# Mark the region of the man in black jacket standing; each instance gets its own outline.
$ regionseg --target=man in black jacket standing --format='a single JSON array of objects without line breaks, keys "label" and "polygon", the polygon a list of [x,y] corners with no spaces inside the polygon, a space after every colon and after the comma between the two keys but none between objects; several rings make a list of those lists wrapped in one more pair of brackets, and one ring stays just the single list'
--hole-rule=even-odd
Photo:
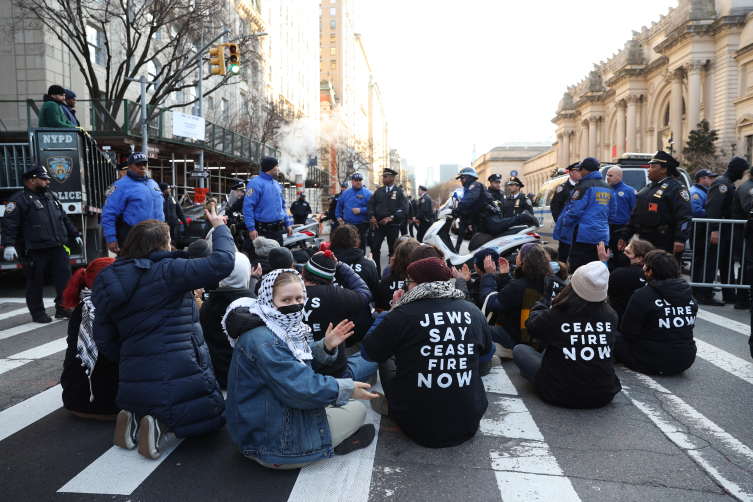
[{"label": "man in black jacket standing", "polygon": [[418,227],[416,238],[419,242],[422,242],[424,236],[434,221],[434,215],[433,202],[430,196],[428,195],[426,187],[421,184],[418,188],[419,197],[417,203],[417,208],[414,220]]},{"label": "man in black jacket standing", "polygon": [[313,211],[310,205],[305,199],[305,192],[302,192],[297,200],[292,203],[290,209],[292,215],[294,219],[294,224],[305,224],[308,216]]},{"label": "man in black jacket standing", "polygon": [[[746,159],[739,157],[735,157],[730,160],[726,172],[715,179],[709,188],[706,205],[706,217],[712,219],[732,219],[732,209],[736,191],[734,183],[742,178],[744,174],[750,167]],[[710,223],[710,234],[708,250],[708,264],[715,264],[718,256],[720,277],[723,284],[737,283],[740,277],[735,277],[734,266],[735,260],[734,251],[742,250],[741,234],[735,233],[733,239],[732,225],[728,224]],[[731,288],[722,288],[723,302],[734,303],[740,309],[748,308],[744,299],[738,304],[738,292]],[[730,268],[730,257],[732,253],[732,268]]]},{"label": "man in black jacket standing", "polygon": [[532,213],[532,201],[520,190],[525,186],[518,177],[510,177],[507,186],[510,193],[502,205],[502,214],[503,218],[509,218],[523,214],[526,210]]},{"label": "man in black jacket standing", "polygon": [[408,217],[408,200],[402,189],[395,185],[395,177],[399,173],[390,169],[385,169],[382,175],[384,186],[378,188],[369,200],[367,212],[373,232],[371,247],[372,256],[376,264],[379,275],[381,275],[381,246],[385,238],[387,239],[389,256],[393,256],[395,243],[398,237],[401,221]]},{"label": "man in black jacket standing", "polygon": [[[562,213],[565,209],[570,198],[573,187],[578,183],[582,176],[581,171],[575,168],[579,163],[579,161],[568,166],[569,178],[564,182],[555,188],[555,193],[550,202],[550,207],[553,219],[555,224]],[[571,245],[563,241],[559,241],[559,246],[558,250],[560,262],[567,263]]]},{"label": "man in black jacket standing", "polygon": [[26,279],[26,302],[34,322],[47,324],[53,320],[46,314],[43,301],[43,284],[45,272],[49,269],[52,275],[56,293],[55,303],[56,309],[56,318],[69,318],[71,313],[62,306],[62,294],[71,276],[70,256],[65,247],[74,239],[79,248],[83,248],[83,242],[78,231],[68,218],[62,205],[54,194],[48,192],[50,178],[43,166],[34,166],[23,174],[25,181],[24,189],[11,195],[6,204],[0,237],[0,243],[4,248],[4,260],[9,261],[20,259]]},{"label": "man in black jacket standing", "polygon": [[[747,179],[737,189],[733,203],[732,212],[732,218],[740,220],[749,220],[750,214],[753,207],[753,169],[751,169]],[[745,250],[745,254],[743,263],[747,268],[744,273],[745,284],[751,285],[751,274],[753,271],[753,239],[745,235],[744,231],[739,234],[746,243]],[[751,306],[750,290],[744,289],[738,290],[738,300],[733,307],[740,309]],[[738,234],[736,234],[734,239],[738,239]]]},{"label": "man in black jacket standing", "polygon": [[491,196],[495,200],[500,204],[500,208],[502,208],[502,205],[506,197],[504,192],[501,188],[501,182],[502,178],[501,174],[493,174],[488,177],[489,184],[488,191]]},{"label": "man in black jacket standing", "polygon": [[411,217],[409,229],[411,237],[414,237],[414,230],[419,231],[416,222],[416,217],[418,213],[418,202],[413,197],[409,195],[409,203],[411,207]]},{"label": "man in black jacket standing", "polygon": [[166,183],[159,183],[159,187],[164,197],[163,210],[165,217],[165,222],[170,226],[170,234],[171,244],[177,248],[177,237],[179,233],[181,221],[186,229],[188,228],[188,221],[180,205],[171,193],[171,187]]}]

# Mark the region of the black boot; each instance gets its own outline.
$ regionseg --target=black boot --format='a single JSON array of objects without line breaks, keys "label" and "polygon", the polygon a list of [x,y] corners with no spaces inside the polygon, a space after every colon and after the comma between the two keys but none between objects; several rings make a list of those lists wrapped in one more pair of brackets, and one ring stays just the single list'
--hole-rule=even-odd
[{"label": "black boot", "polygon": [[520,225],[525,225],[527,226],[540,227],[539,220],[532,214],[527,210],[518,216]]}]

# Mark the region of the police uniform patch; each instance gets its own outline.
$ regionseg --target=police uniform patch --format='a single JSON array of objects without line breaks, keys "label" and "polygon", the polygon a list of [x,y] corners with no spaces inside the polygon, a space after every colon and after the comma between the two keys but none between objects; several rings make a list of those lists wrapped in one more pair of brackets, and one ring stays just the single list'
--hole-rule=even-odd
[{"label": "police uniform patch", "polygon": [[527,204],[530,205],[532,204],[530,200],[531,199],[527,199],[527,198],[525,199]]},{"label": "police uniform patch", "polygon": [[555,191],[557,192],[555,193],[559,193],[562,192],[564,188],[561,185],[557,187]]},{"label": "police uniform patch", "polygon": [[579,190],[575,190],[573,193],[572,199],[574,199],[574,200],[578,198],[580,194],[580,192]]},{"label": "police uniform patch", "polygon": [[725,185],[721,185],[719,188],[720,193],[725,194],[727,190],[729,188]]},{"label": "police uniform patch", "polygon": [[623,195],[624,197],[624,191],[620,191],[619,193],[618,191],[618,195],[622,197]]},{"label": "police uniform patch", "polygon": [[6,213],[11,213],[16,208],[16,204],[14,202],[10,202],[6,205],[5,210]]},{"label": "police uniform patch", "polygon": [[696,193],[692,194],[693,201],[694,200],[698,200],[700,199],[700,195],[697,193]]},{"label": "police uniform patch", "polygon": [[688,190],[684,189],[682,189],[681,191],[680,189],[680,194],[683,198],[684,200],[689,201],[690,199]]},{"label": "police uniform patch", "polygon": [[657,196],[661,196],[663,194],[663,190],[657,190],[655,194]]},{"label": "police uniform patch", "polygon": [[156,187],[152,187],[158,192],[160,192],[159,187],[155,186]]},{"label": "police uniform patch", "polygon": [[247,193],[246,191],[246,196],[249,196],[253,194],[254,193],[254,189],[252,188],[248,188]]},{"label": "police uniform patch", "polygon": [[105,195],[108,197],[114,193],[117,188],[117,186],[116,185],[112,185],[106,190]]},{"label": "police uniform patch", "polygon": [[749,189],[749,194],[752,195],[753,195],[753,188]]},{"label": "police uniform patch", "polygon": [[635,196],[636,195],[637,195],[638,192],[634,189],[633,191]]}]

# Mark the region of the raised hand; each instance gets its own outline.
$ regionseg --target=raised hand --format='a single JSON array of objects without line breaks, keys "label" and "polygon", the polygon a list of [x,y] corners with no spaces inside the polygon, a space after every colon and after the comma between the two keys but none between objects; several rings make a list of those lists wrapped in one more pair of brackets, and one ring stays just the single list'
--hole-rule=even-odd
[{"label": "raised hand", "polygon": [[492,274],[496,272],[497,268],[496,264],[493,261],[490,255],[487,255],[484,260],[484,269],[486,273],[492,273]]},{"label": "raised hand", "polygon": [[325,334],[324,341],[325,348],[330,351],[337,347],[345,340],[353,334],[354,323],[345,319],[339,323],[334,329],[331,322]]},{"label": "raised hand", "polygon": [[605,248],[604,242],[602,240],[597,246],[597,252],[599,260],[604,262],[608,261],[610,256],[609,249],[610,248]]},{"label": "raised hand", "polygon": [[[504,257],[500,257],[498,262],[499,266],[499,270],[500,274],[506,274],[510,272],[510,265],[508,261]],[[488,258],[490,259],[489,255]]]}]

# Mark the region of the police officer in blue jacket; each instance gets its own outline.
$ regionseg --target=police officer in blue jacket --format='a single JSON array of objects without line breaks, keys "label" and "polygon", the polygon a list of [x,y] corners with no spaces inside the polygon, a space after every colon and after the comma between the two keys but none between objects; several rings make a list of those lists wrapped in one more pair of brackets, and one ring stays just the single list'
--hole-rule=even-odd
[{"label": "police officer in blue jacket", "polygon": [[617,166],[613,166],[607,172],[607,183],[612,187],[613,195],[609,203],[615,206],[615,213],[614,220],[610,222],[610,237],[609,246],[613,255],[612,265],[616,266],[620,266],[629,264],[619,262],[623,253],[618,248],[618,243],[625,225],[629,222],[630,215],[635,205],[637,192],[634,188],[626,184],[622,181],[623,175],[622,169]]},{"label": "police officer in blue jacket", "polygon": [[588,157],[572,169],[580,169],[583,175],[578,183],[572,189],[572,196],[566,207],[558,219],[554,232],[554,239],[563,241],[571,245],[569,257],[569,266],[571,275],[581,266],[598,259],[597,246],[600,242],[609,242],[610,221],[614,220],[615,205],[609,203],[613,195],[612,189],[603,179],[599,169],[599,162],[594,158]]},{"label": "police officer in blue jacket", "polygon": [[[710,261],[709,265],[704,271],[704,263],[706,263],[707,223],[697,223],[695,227],[691,227],[691,240],[693,244],[693,251],[694,255],[692,268],[693,282],[700,282],[713,283],[715,274],[715,263]],[[709,188],[717,174],[706,169],[702,169],[694,174],[694,183],[689,192],[693,218],[707,218],[706,209],[706,204]],[[725,302],[716,299],[713,295],[713,290],[709,287],[693,288],[698,304],[714,306],[724,306]]]},{"label": "police officer in blue jacket", "polygon": [[148,162],[146,155],[140,152],[133,152],[128,159],[128,173],[110,186],[106,192],[107,199],[102,210],[101,223],[109,250],[114,253],[118,253],[132,227],[145,220],[154,219],[165,222],[163,207],[164,201],[162,192],[156,182],[147,176]]},{"label": "police officer in blue jacket", "polygon": [[360,173],[356,173],[351,176],[352,183],[352,187],[342,192],[337,200],[336,217],[340,224],[346,223],[355,226],[358,230],[360,238],[360,246],[365,252],[367,238],[367,234],[369,229],[368,203],[372,195],[368,189],[363,188],[363,175]]},{"label": "police officer in blue jacket", "polygon": [[259,236],[276,240],[282,247],[283,243],[283,232],[286,231],[288,236],[292,236],[293,232],[286,209],[286,205],[281,185],[275,179],[279,172],[279,161],[272,156],[261,158],[261,171],[259,175],[248,182],[243,205],[243,211],[244,221],[249,232],[249,238],[244,243],[243,249],[253,260],[256,256],[252,242]]}]

